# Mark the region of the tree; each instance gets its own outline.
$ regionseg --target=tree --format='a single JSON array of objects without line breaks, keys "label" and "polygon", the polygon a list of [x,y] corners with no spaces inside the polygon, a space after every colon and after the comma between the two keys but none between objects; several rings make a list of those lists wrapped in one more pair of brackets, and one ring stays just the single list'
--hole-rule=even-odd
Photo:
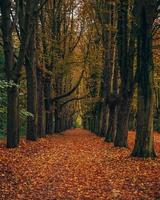
[{"label": "tree", "polygon": [[[117,127],[116,136],[114,142],[114,146],[122,147],[126,147],[128,146],[127,142],[128,134],[128,122],[129,118],[132,99],[134,91],[135,78],[134,73],[134,61],[135,55],[136,33],[135,14],[136,4],[130,5],[132,9],[132,13],[130,13],[129,12],[129,1],[127,0],[121,0],[119,1],[118,12],[118,24],[117,43],[118,59],[118,63],[120,70],[120,77],[121,83],[120,94],[120,98],[118,111],[117,122]],[[132,19],[130,23],[128,18],[129,14],[131,14]],[[130,30],[130,32],[128,28],[129,24],[130,24]]]},{"label": "tree", "polygon": [[116,4],[114,0],[108,1],[100,1],[96,0],[98,1],[94,1],[93,7],[94,7],[96,16],[100,25],[101,39],[103,47],[103,61],[102,61],[104,66],[103,73],[102,87],[101,91],[102,89],[101,95],[103,99],[103,103],[101,105],[101,113],[102,119],[100,135],[103,136],[108,136],[107,132],[109,131],[109,126],[112,127],[109,124],[109,120],[112,124],[112,119],[110,118],[115,119],[112,115],[114,109],[112,108],[111,104],[111,98],[113,91],[113,82],[115,63],[115,51],[115,41],[116,25],[115,10]]},{"label": "tree", "polygon": [[[32,6],[31,1],[27,1],[25,11],[24,25],[23,29],[23,34],[21,34],[21,40],[19,53],[17,57],[17,62],[15,59],[13,43],[13,39],[12,36],[18,13],[15,14],[15,17],[13,22],[11,18],[12,8],[12,1],[10,0],[6,0],[8,1],[2,1],[1,0],[0,5],[2,16],[2,31],[3,41],[5,60],[5,67],[7,79],[8,81],[12,81],[15,83],[12,87],[8,88],[7,96],[8,96],[7,125],[7,147],[14,147],[18,146],[19,142],[19,109],[18,96],[19,91],[18,87],[21,69],[24,63],[24,59],[30,36],[30,32],[29,31],[31,26],[30,21],[31,23],[31,11],[33,7]],[[18,8],[18,4],[16,1],[16,8]]]},{"label": "tree", "polygon": [[148,157],[154,157],[156,156],[154,148],[153,139],[153,106],[154,102],[153,85],[153,67],[152,44],[152,32],[153,24],[157,7],[157,1],[150,1],[143,0],[136,2],[138,6],[138,33],[138,51],[137,55],[139,75],[138,78],[138,101],[137,110],[138,108],[137,115],[137,132],[135,146],[131,156]]}]

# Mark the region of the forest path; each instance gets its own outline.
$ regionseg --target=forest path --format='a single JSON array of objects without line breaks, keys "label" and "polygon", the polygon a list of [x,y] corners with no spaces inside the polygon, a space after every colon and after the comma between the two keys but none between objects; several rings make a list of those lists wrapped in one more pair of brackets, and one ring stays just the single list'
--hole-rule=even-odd
[{"label": "forest path", "polygon": [[[48,136],[47,138],[41,139],[37,142],[28,142],[22,141],[20,148],[8,150],[1,143],[0,150],[0,199],[3,200],[102,200],[123,199],[121,200],[155,199],[160,196],[160,159],[154,160],[143,160],[129,157],[131,150],[129,149],[124,149],[114,148],[112,144],[105,143],[103,139],[96,136],[88,131],[80,129],[76,129],[72,130],[69,130],[59,135]],[[131,133],[129,142],[130,146],[133,146],[134,133]],[[160,136],[156,135],[158,141]]]}]

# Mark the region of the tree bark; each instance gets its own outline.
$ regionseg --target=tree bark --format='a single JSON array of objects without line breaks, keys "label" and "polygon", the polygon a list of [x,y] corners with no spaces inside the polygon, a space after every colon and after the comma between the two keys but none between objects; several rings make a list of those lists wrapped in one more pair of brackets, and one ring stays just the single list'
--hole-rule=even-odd
[{"label": "tree bark", "polygon": [[13,148],[18,146],[19,144],[19,111],[18,107],[19,102],[18,98],[19,90],[17,86],[14,85],[18,84],[17,76],[15,78],[13,73],[14,61],[13,45],[12,36],[12,30],[11,32],[12,27],[12,23],[10,17],[11,5],[11,1],[9,0],[5,0],[7,1],[2,1],[1,0],[0,5],[2,16],[2,32],[4,49],[5,63],[5,68],[6,72],[7,80],[13,82],[13,86],[9,88],[8,87],[7,96],[7,106],[8,104],[7,111],[7,147],[9,148]]},{"label": "tree bark", "polygon": [[[16,138],[19,137],[19,119],[18,100],[19,94],[18,96],[19,90],[15,88],[15,84],[18,84],[20,79],[20,74],[24,61],[29,42],[30,36],[31,35],[30,31],[32,27],[33,7],[35,6],[33,2],[34,1],[28,0],[26,3],[24,11],[22,16],[20,17],[24,20],[19,19],[20,27],[20,38],[21,38],[18,56],[17,57],[17,61],[14,60],[14,55],[13,50],[14,48],[12,39],[13,35],[14,28],[13,26],[15,22],[13,23],[11,19],[12,6],[12,1],[10,0],[6,0],[4,1],[0,1],[0,5],[2,17],[2,32],[4,48],[5,60],[5,68],[6,72],[7,80],[14,82],[13,87],[8,89],[8,111],[7,116],[8,114],[7,137],[7,146],[10,147],[14,147],[18,146],[18,141],[20,140]],[[18,7],[21,3],[22,2],[16,2],[16,7]],[[11,99],[13,96],[13,104],[11,104],[12,99]],[[14,13],[19,17],[18,13]],[[21,27],[23,27],[23,31],[21,31]],[[15,118],[13,120],[11,116]],[[11,138],[12,136],[12,140],[11,142]],[[15,19],[16,21],[16,16]],[[23,24],[20,23],[22,22]]]},{"label": "tree bark", "polygon": [[37,91],[37,104],[38,102],[37,108],[38,106],[37,110],[38,108],[38,120],[37,133],[40,138],[45,136],[45,131],[44,122],[45,124],[44,117],[44,83],[43,72],[39,69],[37,67],[37,86],[38,84]]},{"label": "tree bark", "polygon": [[[148,101],[146,106],[143,99],[145,98],[143,94],[144,94],[142,89],[140,85],[138,88],[138,101],[137,120],[137,126],[136,131],[137,131],[134,149],[132,153],[132,156],[143,157],[155,157],[156,155],[153,144],[154,140],[153,135],[153,93],[151,92],[152,88],[151,87],[148,91],[151,95],[147,101]],[[150,81],[152,79],[151,77]]]},{"label": "tree bark", "polygon": [[138,88],[137,123],[137,131],[135,144],[134,149],[131,156],[146,157],[155,157],[156,155],[154,148],[153,129],[153,107],[154,103],[153,80],[153,67],[152,44],[152,28],[156,11],[156,1],[151,0],[147,1],[143,0],[139,3],[139,18],[138,51],[137,57],[139,70]]},{"label": "tree bark", "polygon": [[101,131],[100,135],[101,137],[105,137],[107,131],[108,123],[108,116],[109,114],[108,105],[102,105],[102,118]]},{"label": "tree bark", "polygon": [[116,109],[117,105],[112,105],[110,106],[109,117],[109,124],[106,136],[105,137],[105,141],[110,142],[114,142],[114,140],[116,132],[116,127],[117,129],[116,123],[117,115],[117,111]]},{"label": "tree bark", "polygon": [[[160,131],[160,88],[159,88],[157,90],[157,119],[156,128],[159,133]],[[158,86],[159,87],[159,84]]]},{"label": "tree bark", "polygon": [[129,8],[129,1],[127,0],[121,0],[119,1],[118,12],[118,26],[117,41],[118,59],[118,63],[120,68],[121,86],[120,92],[121,98],[119,107],[118,112],[117,123],[116,138],[115,136],[114,146],[119,147],[127,147],[128,129],[128,124],[131,106],[131,102],[133,94],[133,90],[134,88],[132,84],[133,80],[134,59],[135,51],[136,30],[136,26],[134,22],[135,12],[135,4],[133,5],[132,16],[133,18],[131,22],[131,30],[129,35],[128,23],[129,24],[128,16]]},{"label": "tree bark", "polygon": [[44,89],[45,99],[45,103],[46,119],[46,128],[45,132],[48,136],[48,134],[52,134],[53,132],[53,103],[51,101],[51,97],[52,85],[51,87],[52,83],[51,85],[52,82],[51,77],[47,76],[46,75]]},{"label": "tree bark", "polygon": [[27,128],[26,139],[29,140],[37,140],[37,84],[36,71],[35,67],[28,66],[26,63],[27,67],[26,69],[27,73],[27,111],[33,114],[33,118],[32,116],[27,117]]},{"label": "tree bark", "polygon": [[121,101],[118,112],[117,121],[117,126],[116,135],[114,143],[115,148],[116,147],[128,147],[128,140],[127,142],[128,136],[128,123],[130,111],[131,98],[129,97],[123,97],[123,99]]},{"label": "tree bark", "polygon": [[60,102],[59,101],[55,101],[55,114],[54,112],[55,118],[55,133],[57,133],[61,132],[61,118],[60,114],[61,116]]},{"label": "tree bark", "polygon": [[19,144],[19,100],[18,96],[19,94],[19,90],[16,86],[12,86],[14,87],[8,88],[8,99],[7,104],[8,102],[7,113],[7,147],[10,148],[14,148],[18,146]]},{"label": "tree bark", "polygon": [[25,66],[26,68],[27,87],[27,111],[33,114],[33,118],[32,116],[27,117],[27,128],[26,139],[36,141],[37,139],[37,121],[38,117],[37,112],[37,76],[35,58],[35,28],[34,26],[35,22],[33,22],[33,27],[31,37],[29,43],[28,49],[27,50]]}]

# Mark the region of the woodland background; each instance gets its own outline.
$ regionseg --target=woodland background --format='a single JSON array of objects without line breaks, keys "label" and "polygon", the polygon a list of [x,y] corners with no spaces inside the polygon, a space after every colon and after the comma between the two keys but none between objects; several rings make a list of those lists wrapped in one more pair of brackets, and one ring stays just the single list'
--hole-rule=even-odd
[{"label": "woodland background", "polygon": [[137,134],[135,148],[132,155],[138,156],[153,157],[156,155],[153,147],[153,129],[159,131],[160,129],[160,88],[159,69],[160,57],[159,44],[160,40],[159,35],[159,9],[159,1],[155,0],[144,0],[140,1],[134,0],[113,1],[97,0],[90,1],[80,0],[37,0],[33,1],[17,0],[0,1],[1,14],[0,21],[1,21],[0,74],[1,79],[0,84],[0,114],[0,134],[2,138],[7,134],[7,147],[17,147],[19,144],[20,135],[26,135],[26,140],[35,140],[49,134],[58,133],[73,127],[82,127],[90,130],[100,136],[105,137],[106,142],[113,142],[114,146],[127,147],[127,142],[128,130],[136,130]]}]

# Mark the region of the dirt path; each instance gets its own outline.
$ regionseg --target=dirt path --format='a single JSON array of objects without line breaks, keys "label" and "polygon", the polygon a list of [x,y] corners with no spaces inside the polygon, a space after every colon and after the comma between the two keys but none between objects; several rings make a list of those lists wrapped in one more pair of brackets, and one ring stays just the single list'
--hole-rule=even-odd
[{"label": "dirt path", "polygon": [[[160,196],[160,160],[158,159],[154,161],[150,160],[144,160],[130,158],[130,149],[123,149],[115,148],[110,144],[105,143],[102,139],[87,131],[79,129],[67,131],[63,134],[59,135],[50,136],[37,142],[26,142],[22,141],[20,148],[9,150],[5,148],[3,144],[0,145],[0,199],[3,200],[82,200],[110,200],[114,199],[119,200],[158,199]],[[130,146],[133,146],[133,134],[131,134],[129,142]],[[157,146],[159,152],[159,142],[160,136],[157,135]]]}]

